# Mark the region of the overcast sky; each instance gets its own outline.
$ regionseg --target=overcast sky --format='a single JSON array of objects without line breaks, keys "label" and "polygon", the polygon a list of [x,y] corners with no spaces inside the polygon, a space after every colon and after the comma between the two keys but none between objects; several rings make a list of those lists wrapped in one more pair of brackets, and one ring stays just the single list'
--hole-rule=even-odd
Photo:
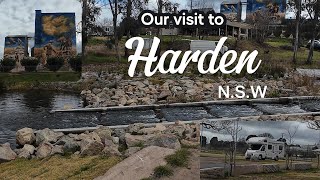
[{"label": "overcast sky", "polygon": [[[299,126],[294,139],[294,144],[307,145],[313,145],[319,142],[320,138],[320,130],[316,131],[308,128],[306,122],[290,121],[243,121],[238,123],[242,128],[239,134],[239,138],[245,138],[249,135],[256,135],[261,134],[267,132],[273,134],[274,138],[279,139],[282,135],[283,132],[286,139],[288,137],[286,129],[290,129],[292,133],[295,126]],[[218,140],[231,140],[231,136],[227,134],[215,132],[212,130],[203,129],[203,135],[208,138],[208,144],[212,137],[218,137]]]},{"label": "overcast sky", "polygon": [[[76,25],[81,21],[81,16],[82,12],[81,5],[77,0],[0,0],[0,58],[4,57],[3,56],[4,44],[4,40],[7,35],[26,35],[33,36],[35,29],[35,10],[40,9],[43,13],[66,12],[76,12]],[[77,34],[77,46],[78,52],[81,48],[81,34]],[[33,40],[29,46],[29,47],[33,47]]]}]

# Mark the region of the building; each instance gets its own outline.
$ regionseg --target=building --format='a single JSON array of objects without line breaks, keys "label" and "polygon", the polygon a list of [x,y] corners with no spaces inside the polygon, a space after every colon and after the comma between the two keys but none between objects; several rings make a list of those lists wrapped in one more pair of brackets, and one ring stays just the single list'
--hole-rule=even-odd
[{"label": "building", "polygon": [[75,13],[42,13],[41,10],[36,10],[35,25],[35,45],[33,49],[33,55],[41,60],[41,64],[44,65],[46,64],[48,58],[51,57],[57,56],[65,58],[65,59],[71,56],[75,56],[77,52],[76,47],[76,30],[75,17]]},{"label": "building", "polygon": [[26,35],[16,35],[14,36],[9,36],[5,37],[4,56],[4,58],[12,59],[16,61],[16,67],[10,72],[17,72],[24,71],[24,67],[21,65],[21,61],[24,57],[29,56],[28,53],[28,36]]}]

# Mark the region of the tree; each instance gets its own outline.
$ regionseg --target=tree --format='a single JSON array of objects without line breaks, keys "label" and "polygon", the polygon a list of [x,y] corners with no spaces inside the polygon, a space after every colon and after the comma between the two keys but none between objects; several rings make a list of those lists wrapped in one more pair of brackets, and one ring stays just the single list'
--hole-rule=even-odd
[{"label": "tree", "polygon": [[230,156],[229,160],[230,168],[230,175],[234,175],[236,166],[236,153],[237,149],[238,135],[242,128],[243,127],[239,126],[239,120],[235,120],[233,121],[211,121],[210,124],[206,124],[205,128],[210,128],[219,132],[224,132],[230,135],[232,139],[232,141],[230,149]]},{"label": "tree", "polygon": [[82,4],[82,19],[81,23],[82,27],[82,58],[84,58],[85,54],[85,48],[87,45],[90,33],[91,32],[92,32],[97,28],[96,21],[97,17],[100,15],[101,11],[101,7],[99,6],[101,3],[101,1],[97,0],[79,0]]},{"label": "tree", "polygon": [[312,36],[310,46],[308,57],[306,63],[307,64],[312,64],[313,55],[315,38],[320,35],[320,19],[319,21],[320,13],[320,1],[318,0],[306,0],[305,4],[305,8],[308,13],[309,19],[309,20],[311,23],[312,27],[310,28]]},{"label": "tree", "polygon": [[300,125],[297,125],[292,127],[290,126],[286,129],[285,129],[287,133],[289,142],[291,145],[294,141],[294,138],[298,130],[299,126]]},{"label": "tree", "polygon": [[114,30],[114,43],[116,51],[118,61],[120,61],[121,58],[119,50],[119,46],[118,31],[117,24],[118,20],[118,16],[121,12],[123,8],[120,3],[123,0],[108,0],[112,15],[113,26]]},{"label": "tree", "polygon": [[295,9],[296,20],[295,27],[295,37],[294,46],[293,63],[296,64],[297,60],[297,53],[299,46],[299,31],[301,18],[302,4],[301,0],[289,0],[288,4],[287,5],[288,8]]},{"label": "tree", "polygon": [[[138,10],[139,14],[144,8],[145,10],[145,5],[148,4],[148,0],[126,0],[128,1],[124,2],[124,8],[127,10],[123,12],[123,14],[125,17],[122,22],[123,22],[123,26],[119,27],[124,30],[124,34],[127,36],[127,40],[131,37],[129,36],[134,34],[132,32],[136,30],[139,26],[137,26],[136,20],[132,17],[133,11],[133,9],[137,10],[133,12],[137,12]],[[125,47],[125,57],[127,58],[129,56],[127,47],[126,49]],[[122,36],[122,35],[123,34],[119,35]],[[136,14],[137,16],[137,13]]]}]

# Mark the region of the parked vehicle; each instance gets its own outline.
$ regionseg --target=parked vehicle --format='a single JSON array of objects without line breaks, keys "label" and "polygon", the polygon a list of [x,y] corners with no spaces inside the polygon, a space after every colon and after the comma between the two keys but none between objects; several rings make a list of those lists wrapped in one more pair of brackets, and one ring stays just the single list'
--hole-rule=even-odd
[{"label": "parked vehicle", "polygon": [[[320,40],[315,40],[314,45],[314,49],[316,50],[320,50]],[[310,48],[311,40],[310,40],[307,45],[307,46],[305,47]]]},{"label": "parked vehicle", "polygon": [[277,160],[286,158],[285,157],[285,143],[280,141],[277,141],[273,139],[266,137],[253,137],[249,139],[246,142],[249,146],[245,154],[245,158],[247,159],[256,158],[260,160],[269,159]]},{"label": "parked vehicle", "polygon": [[[218,41],[199,40],[190,40],[190,49],[193,53],[194,52],[198,50],[200,50],[202,53],[208,50],[214,50],[216,47],[218,43]],[[222,48],[220,50],[220,54],[223,54],[228,51],[228,47],[226,46],[222,46]]]}]

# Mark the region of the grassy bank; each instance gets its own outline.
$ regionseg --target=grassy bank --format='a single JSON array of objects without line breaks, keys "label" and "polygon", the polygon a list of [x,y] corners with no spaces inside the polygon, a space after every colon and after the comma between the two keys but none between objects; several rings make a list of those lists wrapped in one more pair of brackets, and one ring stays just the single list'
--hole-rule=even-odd
[{"label": "grassy bank", "polygon": [[36,72],[34,73],[0,73],[0,87],[6,89],[11,89],[20,90],[27,89],[38,84],[42,82],[71,82],[78,81],[80,77],[80,73],[70,72],[59,72],[55,73],[47,72]]},{"label": "grassy bank", "polygon": [[19,159],[6,163],[0,164],[0,177],[7,179],[92,179],[99,176],[103,175],[106,171],[118,163],[121,159],[117,157],[81,157],[72,155],[71,157],[55,156],[49,158],[41,159],[35,159],[29,160],[23,159]]}]

